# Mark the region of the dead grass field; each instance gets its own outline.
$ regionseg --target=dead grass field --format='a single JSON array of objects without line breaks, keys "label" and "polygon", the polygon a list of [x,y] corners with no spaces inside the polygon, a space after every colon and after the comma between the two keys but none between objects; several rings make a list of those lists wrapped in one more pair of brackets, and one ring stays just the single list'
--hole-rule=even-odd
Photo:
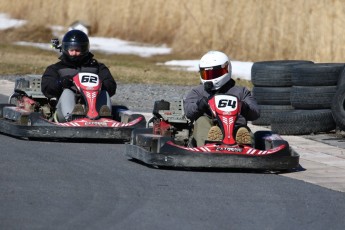
[{"label": "dead grass field", "polygon": [[[97,60],[107,65],[117,82],[122,83],[138,83],[157,84],[180,85],[197,85],[200,81],[199,76],[197,72],[190,72],[171,70],[167,67],[163,65],[157,65],[157,63],[170,60],[176,56],[144,58],[132,55],[107,55],[99,53],[94,53]],[[41,74],[45,71],[46,67],[58,61],[59,54],[51,51],[47,51],[37,48],[0,43],[0,75],[11,75],[34,74]]]},{"label": "dead grass field", "polygon": [[[97,60],[104,63],[110,70],[116,81],[121,84],[129,83],[148,84],[177,85],[186,85],[193,86],[200,83],[199,73],[195,72],[178,71],[169,69],[167,66],[161,65],[157,65],[157,63],[162,63],[169,60],[177,59],[181,59],[181,57],[174,55],[157,56],[149,58],[143,58],[132,55],[107,55],[99,53],[94,53]],[[5,75],[9,76],[13,75],[34,74],[42,75],[46,67],[58,61],[59,54],[33,47],[20,46],[11,44],[0,43],[0,75]],[[250,81],[235,79],[238,85],[246,86],[250,89],[253,87]]]},{"label": "dead grass field", "polygon": [[303,59],[318,62],[343,62],[345,58],[344,46],[345,40],[344,14],[345,10],[344,0],[187,0],[76,0],[72,1],[64,0],[32,0],[28,1],[16,0],[0,0],[0,12],[5,12],[16,18],[26,19],[35,26],[60,25],[67,26],[76,20],[82,20],[90,24],[93,35],[113,37],[118,37],[123,39],[158,44],[165,43],[172,47],[175,53],[181,55],[199,57],[205,52],[211,49],[221,50],[227,53],[231,58],[242,61],[253,61],[287,59]]}]

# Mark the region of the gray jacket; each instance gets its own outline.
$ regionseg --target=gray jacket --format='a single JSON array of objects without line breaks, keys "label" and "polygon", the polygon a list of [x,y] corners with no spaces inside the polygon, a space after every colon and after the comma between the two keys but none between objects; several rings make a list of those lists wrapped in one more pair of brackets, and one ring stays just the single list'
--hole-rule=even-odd
[{"label": "gray jacket", "polygon": [[249,90],[245,87],[235,86],[235,82],[232,78],[230,81],[223,86],[217,91],[209,92],[205,91],[203,84],[200,85],[192,89],[187,95],[184,101],[184,108],[187,118],[193,121],[197,120],[201,116],[206,114],[210,116],[211,115],[210,111],[199,111],[198,108],[197,103],[201,98],[205,97],[209,98],[216,94],[226,94],[236,96],[238,97],[242,104],[241,113],[237,121],[238,125],[239,124],[247,125],[247,121],[257,120],[260,116],[260,112],[259,107],[256,101]]}]

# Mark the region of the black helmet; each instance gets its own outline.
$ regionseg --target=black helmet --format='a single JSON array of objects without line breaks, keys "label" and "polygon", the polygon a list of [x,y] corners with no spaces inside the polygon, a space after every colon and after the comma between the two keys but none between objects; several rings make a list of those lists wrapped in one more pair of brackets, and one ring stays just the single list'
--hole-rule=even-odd
[{"label": "black helmet", "polygon": [[83,32],[79,30],[71,30],[65,34],[62,41],[62,51],[66,56],[70,58],[68,52],[69,49],[76,48],[80,50],[81,52],[80,58],[83,57],[89,53],[89,40],[87,35]]}]

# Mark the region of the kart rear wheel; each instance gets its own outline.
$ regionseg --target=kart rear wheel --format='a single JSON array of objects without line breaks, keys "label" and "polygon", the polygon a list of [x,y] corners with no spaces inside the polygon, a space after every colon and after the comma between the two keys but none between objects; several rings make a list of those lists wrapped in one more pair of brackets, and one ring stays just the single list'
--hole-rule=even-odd
[{"label": "kart rear wheel", "polygon": [[3,108],[6,107],[15,107],[15,105],[13,104],[0,104],[0,118],[4,117],[3,116]]}]

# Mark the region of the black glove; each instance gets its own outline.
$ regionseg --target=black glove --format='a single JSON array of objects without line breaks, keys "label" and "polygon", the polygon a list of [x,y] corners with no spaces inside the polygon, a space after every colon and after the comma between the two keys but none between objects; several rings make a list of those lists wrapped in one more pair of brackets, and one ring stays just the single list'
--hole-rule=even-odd
[{"label": "black glove", "polygon": [[197,104],[198,108],[199,111],[202,112],[206,112],[209,108],[208,101],[207,97],[202,97],[204,98],[199,99],[196,104]]},{"label": "black glove", "polygon": [[73,76],[65,76],[61,78],[61,84],[63,88],[71,88],[73,85]]},{"label": "black glove", "polygon": [[249,108],[248,104],[243,101],[241,103],[241,109],[240,113],[243,115],[247,114]]}]

